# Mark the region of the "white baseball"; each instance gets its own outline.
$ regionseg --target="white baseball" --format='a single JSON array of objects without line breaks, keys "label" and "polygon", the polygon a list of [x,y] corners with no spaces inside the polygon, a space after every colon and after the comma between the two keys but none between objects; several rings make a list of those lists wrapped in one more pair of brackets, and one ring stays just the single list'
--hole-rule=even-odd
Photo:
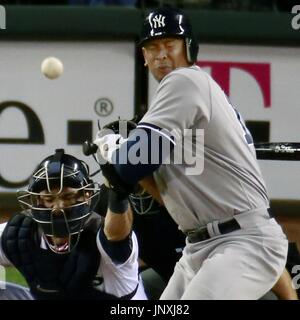
[{"label": "white baseball", "polygon": [[55,79],[62,75],[64,67],[63,66],[62,62],[58,58],[52,57],[48,57],[44,59],[41,65],[41,71],[47,78],[51,79]]}]

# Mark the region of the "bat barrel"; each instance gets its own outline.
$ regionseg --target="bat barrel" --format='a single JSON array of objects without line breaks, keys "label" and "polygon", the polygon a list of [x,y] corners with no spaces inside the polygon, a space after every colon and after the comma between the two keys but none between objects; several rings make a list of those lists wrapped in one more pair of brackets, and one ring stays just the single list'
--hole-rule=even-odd
[{"label": "bat barrel", "polygon": [[275,160],[296,161],[300,161],[300,143],[284,142],[274,142],[270,143],[256,143],[255,146],[256,153],[257,157],[257,159],[266,160]]}]

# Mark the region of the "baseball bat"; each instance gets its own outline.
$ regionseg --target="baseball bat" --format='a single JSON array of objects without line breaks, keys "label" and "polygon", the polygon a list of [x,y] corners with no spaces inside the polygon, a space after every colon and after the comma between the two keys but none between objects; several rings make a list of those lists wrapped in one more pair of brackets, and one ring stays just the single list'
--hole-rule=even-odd
[{"label": "baseball bat", "polygon": [[[300,161],[300,143],[290,142],[272,142],[270,143],[256,143],[254,144],[256,152],[257,159],[264,160],[277,160]],[[86,140],[83,145],[83,153],[87,156],[93,154],[97,152],[98,146]]]},{"label": "baseball bat", "polygon": [[299,161],[300,159],[300,143],[292,142],[271,142],[269,143],[256,143],[254,144],[256,151],[257,159],[266,160],[278,160]]}]

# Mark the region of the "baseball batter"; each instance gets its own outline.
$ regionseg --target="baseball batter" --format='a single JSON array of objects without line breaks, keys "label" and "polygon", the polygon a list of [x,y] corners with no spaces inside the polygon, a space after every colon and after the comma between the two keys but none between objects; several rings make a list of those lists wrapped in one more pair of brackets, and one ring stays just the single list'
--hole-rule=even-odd
[{"label": "baseball batter", "polygon": [[[272,288],[283,272],[286,260],[288,242],[281,228],[270,215],[268,194],[257,161],[251,135],[247,129],[240,114],[230,103],[219,85],[206,73],[194,64],[197,58],[198,47],[186,16],[181,11],[162,8],[151,12],[145,20],[140,44],[142,48],[146,66],[159,83],[156,93],[148,111],[128,138],[120,145],[115,143],[116,137],[109,135],[95,139],[102,157],[109,161],[122,181],[132,185],[152,173],[154,177],[164,203],[172,217],[187,236],[186,246],[161,299],[258,299]],[[130,156],[132,150],[148,151],[147,161],[132,162]],[[184,155],[181,162],[175,159],[179,153]]]}]

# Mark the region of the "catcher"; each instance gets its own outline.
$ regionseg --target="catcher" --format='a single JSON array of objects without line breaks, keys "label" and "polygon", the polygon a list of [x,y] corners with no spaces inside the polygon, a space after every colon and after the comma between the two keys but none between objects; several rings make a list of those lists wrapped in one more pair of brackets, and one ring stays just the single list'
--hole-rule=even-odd
[{"label": "catcher", "polygon": [[[64,300],[71,299],[82,300],[91,299],[96,300],[119,299],[123,300],[136,299],[147,299],[141,284],[139,286],[138,265],[138,246],[136,237],[132,230],[132,213],[130,209],[128,200],[111,189],[108,190],[108,206],[105,219],[93,212],[95,199],[99,196],[99,187],[90,178],[88,167],[86,163],[68,154],[65,154],[63,149],[57,149],[54,154],[49,156],[40,163],[33,174],[27,189],[19,195],[19,202],[24,206],[24,211],[15,215],[6,223],[0,226],[0,264],[7,266],[13,265],[17,268],[27,281],[32,298],[38,300]],[[21,294],[10,285],[6,290],[0,292],[0,299],[18,299]],[[23,298],[28,300],[28,295],[23,294]]]}]

